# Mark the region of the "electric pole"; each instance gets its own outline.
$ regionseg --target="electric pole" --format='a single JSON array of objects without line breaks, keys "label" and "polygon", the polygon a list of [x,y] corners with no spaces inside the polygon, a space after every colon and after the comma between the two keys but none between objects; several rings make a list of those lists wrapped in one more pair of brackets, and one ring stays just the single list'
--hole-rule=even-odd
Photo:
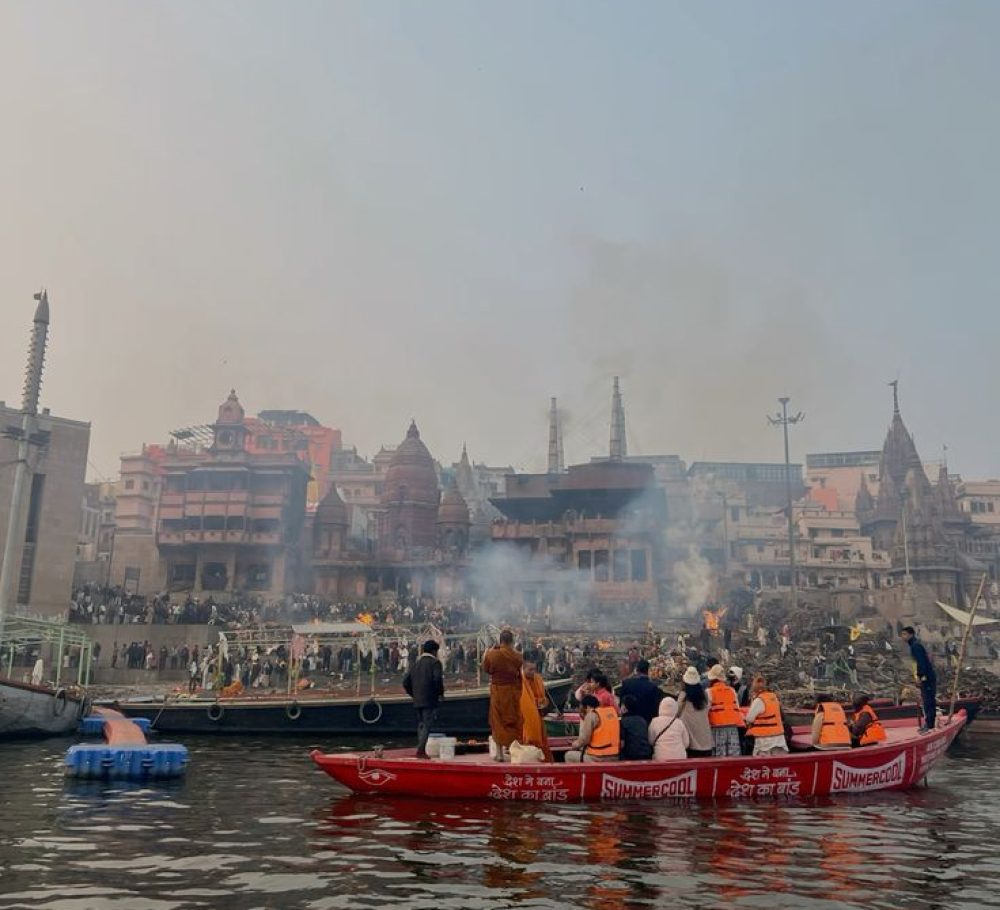
[{"label": "electric pole", "polygon": [[792,416],[788,414],[789,397],[780,397],[781,410],[774,417],[768,416],[768,422],[772,425],[779,425],[783,428],[787,521],[790,570],[790,590],[789,599],[790,609],[794,610],[797,606],[797,574],[795,556],[793,506],[790,467],[788,427],[803,421],[805,416],[803,412],[799,412]]}]

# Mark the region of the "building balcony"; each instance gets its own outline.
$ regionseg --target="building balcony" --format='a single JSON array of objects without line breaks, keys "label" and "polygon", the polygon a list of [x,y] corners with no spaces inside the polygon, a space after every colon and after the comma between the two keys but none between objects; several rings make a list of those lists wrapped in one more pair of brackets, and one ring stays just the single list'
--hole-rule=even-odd
[{"label": "building balcony", "polygon": [[255,508],[263,506],[271,506],[282,507],[286,501],[286,496],[281,493],[254,493],[252,497],[252,503]]},{"label": "building balcony", "polygon": [[278,545],[282,543],[282,533],[279,531],[264,532],[258,531],[249,533],[249,542],[254,544],[267,545]]}]

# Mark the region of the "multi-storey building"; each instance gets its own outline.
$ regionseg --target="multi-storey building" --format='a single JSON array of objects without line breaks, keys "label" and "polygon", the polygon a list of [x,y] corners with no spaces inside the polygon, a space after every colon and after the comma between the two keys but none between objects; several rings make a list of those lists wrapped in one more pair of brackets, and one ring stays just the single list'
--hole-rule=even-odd
[{"label": "multi-storey building", "polygon": [[[46,408],[35,420],[37,444],[32,445],[29,457],[29,477],[21,515],[17,523],[17,544],[14,550],[15,565],[18,569],[14,594],[17,605],[44,616],[66,615],[72,588],[79,536],[90,431],[88,423],[52,416]],[[3,549],[12,500],[13,470],[3,470],[16,463],[22,412],[0,402],[0,553]]]},{"label": "multi-storey building", "polygon": [[272,595],[297,590],[300,540],[304,521],[308,470],[298,451],[250,451],[246,442],[251,430],[234,390],[220,407],[211,445],[207,450],[170,449],[160,465],[162,480],[157,511],[156,542],[169,591],[246,591]]},{"label": "multi-storey building", "polygon": [[[881,454],[879,450],[866,451],[836,452],[806,454],[806,482],[814,498],[825,502],[837,510],[852,510],[863,479],[872,495],[878,495],[878,468]],[[833,499],[828,498],[829,493]]]},{"label": "multi-storey building", "polygon": [[652,465],[611,459],[572,466],[563,474],[524,474],[507,476],[505,495],[491,500],[504,517],[492,524],[492,547],[506,548],[517,566],[518,576],[508,578],[509,594],[531,613],[549,607],[558,610],[570,601],[584,599],[597,608],[631,604],[650,612],[661,604],[665,510],[663,491],[656,486]]}]

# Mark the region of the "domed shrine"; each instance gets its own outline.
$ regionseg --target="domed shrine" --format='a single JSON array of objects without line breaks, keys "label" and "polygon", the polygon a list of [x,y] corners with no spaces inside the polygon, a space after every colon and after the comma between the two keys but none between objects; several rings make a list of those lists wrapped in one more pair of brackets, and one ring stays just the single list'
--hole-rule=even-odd
[{"label": "domed shrine", "polygon": [[469,508],[454,482],[443,495],[437,517],[437,544],[439,549],[447,553],[460,553],[465,551],[468,546],[471,521]]},{"label": "domed shrine", "polygon": [[421,438],[416,423],[412,421],[406,436],[393,455],[385,477],[381,498],[384,509],[379,534],[380,552],[403,556],[409,551],[434,548],[437,536],[436,529],[440,496],[437,474],[432,456]]},{"label": "domed shrine", "polygon": [[338,555],[343,551],[346,545],[346,534],[349,524],[347,508],[335,485],[331,484],[330,489],[317,508],[313,522],[313,557],[320,559]]},{"label": "domed shrine", "polygon": [[453,483],[442,498],[435,462],[413,421],[404,439],[393,452],[386,468],[379,499],[377,540],[352,535],[352,509],[333,486],[318,506],[313,522],[311,568],[314,593],[323,597],[350,599],[377,596],[392,592],[401,597],[431,595],[440,599],[460,598],[465,594],[464,576],[469,539],[470,514],[468,505]]}]

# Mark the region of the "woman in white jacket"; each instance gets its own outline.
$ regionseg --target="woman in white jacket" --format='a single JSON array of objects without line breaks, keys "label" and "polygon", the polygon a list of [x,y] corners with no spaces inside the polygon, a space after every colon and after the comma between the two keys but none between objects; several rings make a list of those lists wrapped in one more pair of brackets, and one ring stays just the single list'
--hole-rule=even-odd
[{"label": "woman in white jacket", "polygon": [[683,760],[687,758],[687,750],[690,744],[690,735],[685,724],[677,717],[677,701],[672,697],[667,696],[660,701],[658,716],[651,721],[648,732],[649,740],[653,748],[653,761]]}]

